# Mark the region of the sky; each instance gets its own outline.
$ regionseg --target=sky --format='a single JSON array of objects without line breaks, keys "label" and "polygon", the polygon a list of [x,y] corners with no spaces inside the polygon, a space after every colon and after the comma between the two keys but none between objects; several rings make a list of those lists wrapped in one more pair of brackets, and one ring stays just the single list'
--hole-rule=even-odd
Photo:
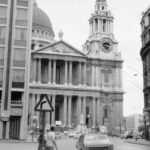
[{"label": "sky", "polygon": [[[141,29],[140,22],[142,17],[142,13],[150,6],[150,0],[107,0],[108,8],[112,13],[114,17],[114,31],[115,39],[119,42],[118,47],[119,51],[122,53],[123,65],[123,89],[125,93],[124,96],[124,109],[123,111],[125,116],[138,113],[138,114],[142,114],[144,105],[143,90],[142,64],[141,57],[140,59],[141,39],[140,37],[141,33]],[[88,38],[89,34],[89,25],[88,21],[95,8],[95,4],[96,0],[36,0],[40,9],[44,10],[49,17],[51,21],[55,35],[55,39],[58,40],[58,34],[61,29],[64,33],[63,40],[80,50],[82,50],[82,46]]]}]

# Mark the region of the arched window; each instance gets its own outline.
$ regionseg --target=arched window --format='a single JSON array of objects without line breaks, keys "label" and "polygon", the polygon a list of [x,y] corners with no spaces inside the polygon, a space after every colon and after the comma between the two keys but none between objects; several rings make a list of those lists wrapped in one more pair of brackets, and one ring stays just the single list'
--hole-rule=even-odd
[{"label": "arched window", "polygon": [[108,109],[106,107],[104,110],[104,118],[108,118]]}]

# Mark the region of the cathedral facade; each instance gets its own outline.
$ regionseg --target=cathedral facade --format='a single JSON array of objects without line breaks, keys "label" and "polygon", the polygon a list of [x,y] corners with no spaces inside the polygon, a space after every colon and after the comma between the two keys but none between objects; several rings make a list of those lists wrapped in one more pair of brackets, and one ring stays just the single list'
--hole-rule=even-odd
[{"label": "cathedral facade", "polygon": [[[83,49],[79,50],[65,41],[63,39],[63,32],[59,33],[60,40],[56,42],[51,22],[48,16],[38,7],[36,2],[34,0],[33,9],[31,8],[30,14],[33,14],[32,23],[32,29],[30,42],[31,46],[28,51],[32,54],[26,57],[28,64],[26,73],[30,74],[30,81],[26,75],[25,82],[27,82],[26,89],[22,90],[20,87],[19,91],[21,94],[24,90],[26,97],[24,97],[17,92],[14,92],[14,95],[9,97],[10,101],[15,100],[15,102],[8,110],[10,118],[17,118],[15,122],[12,120],[7,120],[6,130],[7,138],[25,139],[27,134],[27,128],[36,123],[32,120],[40,120],[40,113],[34,110],[35,107],[39,101],[41,94],[46,94],[49,98],[55,111],[51,114],[47,112],[46,115],[46,124],[54,124],[58,123],[65,126],[75,127],[81,123],[90,128],[94,128],[97,126],[106,126],[108,132],[115,133],[121,130],[123,123],[123,94],[124,94],[122,86],[122,60],[121,55],[117,48],[118,42],[115,40],[113,32],[113,21],[114,19],[111,13],[108,9],[106,0],[96,0],[94,12],[89,20],[89,25],[90,31],[89,36],[84,44]],[[23,74],[16,72],[16,83],[21,82]],[[2,96],[1,97],[2,101],[1,106],[5,105],[4,104]],[[10,90],[15,91],[16,87]],[[3,123],[5,126],[5,121],[3,121],[0,125]],[[3,95],[3,90],[0,94]],[[12,109],[15,114],[12,114]]]},{"label": "cathedral facade", "polygon": [[60,33],[60,40],[56,41],[45,47],[42,47],[33,51],[31,55],[31,74],[29,106],[29,113],[30,117],[35,116],[39,116],[39,114],[33,110],[36,104],[39,100],[41,94],[47,94],[52,103],[55,111],[53,112],[51,118],[48,112],[46,118],[47,118],[46,123],[55,124],[58,120],[62,125],[73,126],[77,126],[81,120],[81,116],[83,116],[84,123],[89,127],[93,128],[99,125],[107,127],[108,132],[115,132],[121,128],[123,119],[123,100],[122,77],[122,60],[120,52],[118,52],[117,46],[118,42],[115,40],[113,32],[113,17],[111,13],[107,8],[107,4],[106,0],[97,0],[95,6],[95,10],[91,17],[89,21],[89,25],[90,31],[89,36],[83,47],[83,50],[79,50],[69,44],[62,39],[62,33]]}]

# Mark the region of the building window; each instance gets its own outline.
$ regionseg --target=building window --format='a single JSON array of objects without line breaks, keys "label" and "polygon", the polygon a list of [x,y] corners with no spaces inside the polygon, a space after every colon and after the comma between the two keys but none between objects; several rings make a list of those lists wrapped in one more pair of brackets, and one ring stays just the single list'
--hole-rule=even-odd
[{"label": "building window", "polygon": [[0,66],[3,66],[4,64],[4,58],[5,48],[4,47],[0,47]]},{"label": "building window", "polygon": [[7,8],[5,7],[0,7],[0,18],[6,18],[7,16]]},{"label": "building window", "polygon": [[0,4],[8,4],[8,0],[0,0]]},{"label": "building window", "polygon": [[11,95],[11,103],[14,104],[21,104],[22,98],[22,94],[24,93],[20,92],[12,92]]},{"label": "building window", "polygon": [[0,47],[0,59],[4,59],[4,54],[5,48],[4,47]]},{"label": "building window", "polygon": [[15,88],[24,88],[25,72],[25,71],[20,69],[19,71],[19,69],[15,69],[14,71],[13,69],[13,75],[12,86]]},{"label": "building window", "polygon": [[5,38],[6,36],[6,27],[2,26],[0,26],[0,38]]},{"label": "building window", "polygon": [[104,6],[102,6],[102,10],[104,10]]},{"label": "building window", "polygon": [[27,36],[26,38],[27,32],[27,30],[26,29],[16,28],[15,37],[16,40],[26,40]]},{"label": "building window", "polygon": [[25,67],[26,51],[25,49],[15,49],[14,52],[14,61],[13,66],[20,67]]},{"label": "building window", "polygon": [[20,20],[27,20],[28,18],[28,13],[27,9],[17,9],[17,19]]},{"label": "building window", "polygon": [[17,6],[21,6],[28,7],[28,0],[17,0]]},{"label": "building window", "polygon": [[2,87],[3,75],[3,69],[0,68],[0,87]]}]

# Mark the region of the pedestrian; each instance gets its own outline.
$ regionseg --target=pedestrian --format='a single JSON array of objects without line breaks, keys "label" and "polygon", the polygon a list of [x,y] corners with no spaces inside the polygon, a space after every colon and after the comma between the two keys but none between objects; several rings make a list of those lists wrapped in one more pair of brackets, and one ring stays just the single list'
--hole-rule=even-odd
[{"label": "pedestrian", "polygon": [[54,150],[55,147],[57,149],[55,150],[59,150],[58,149],[55,139],[54,126],[51,126],[49,130],[48,128],[46,131],[45,137],[46,143],[46,150]]},{"label": "pedestrian", "polygon": [[[39,131],[40,133],[39,132],[38,143],[40,144],[38,145],[38,150],[42,150],[42,148],[46,146],[46,142],[45,139],[44,139],[44,143],[43,143],[43,138],[44,138],[44,136],[43,134],[42,131],[44,131],[42,129]],[[44,144],[44,145],[43,145]]]}]

